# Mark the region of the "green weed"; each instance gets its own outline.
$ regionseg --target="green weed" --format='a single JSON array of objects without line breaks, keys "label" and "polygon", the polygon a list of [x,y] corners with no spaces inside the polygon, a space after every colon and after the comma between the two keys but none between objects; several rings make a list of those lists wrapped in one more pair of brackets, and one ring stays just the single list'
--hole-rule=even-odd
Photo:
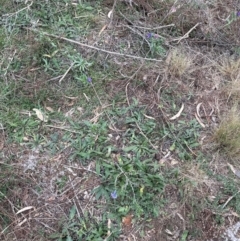
[{"label": "green weed", "polygon": [[164,57],[166,55],[166,51],[167,51],[163,44],[164,40],[160,37],[159,38],[156,34],[156,38],[154,34],[150,34],[150,41],[149,39],[150,45],[150,53],[151,57],[155,57],[157,56]]},{"label": "green weed", "polygon": [[[215,199],[213,204],[218,211],[219,213],[223,212],[229,208],[233,208],[239,215],[240,211],[240,204],[239,206],[240,196],[239,191],[237,187],[238,185],[238,180],[229,176],[217,175],[216,178],[222,185],[222,192],[217,195]],[[230,198],[229,201],[228,200],[227,202],[228,198]]]},{"label": "green weed", "polygon": [[170,140],[170,143],[169,150],[176,153],[181,160],[190,160],[192,159],[194,155],[194,151],[193,150],[197,148],[199,146],[199,142],[198,140],[199,136],[199,132],[201,128],[198,122],[194,119],[188,122],[183,121],[179,121],[176,123],[170,123],[163,128],[163,136],[165,137],[166,141]]},{"label": "green weed", "polygon": [[96,172],[102,176],[102,185],[94,190],[97,199],[103,197],[110,201],[110,194],[116,191],[116,198],[114,197],[112,209],[111,211],[120,216],[120,217],[125,216],[129,213],[134,213],[138,217],[149,217],[153,215],[157,216],[159,212],[159,208],[163,203],[159,202],[156,206],[156,201],[163,190],[164,186],[164,180],[160,173],[159,167],[156,163],[152,163],[152,159],[146,160],[140,160],[140,156],[135,158],[120,157],[114,162],[102,162],[98,161],[96,164]]},{"label": "green weed", "polygon": [[68,220],[62,224],[63,226],[61,232],[52,234],[48,237],[57,241],[74,240],[87,240],[85,241],[97,240],[101,241],[108,236],[108,240],[117,240],[120,233],[120,227],[114,224],[110,229],[107,224],[108,220],[112,216],[109,214],[105,214],[98,220],[93,217],[87,212],[81,213],[81,216],[78,215],[75,206],[73,206],[70,211]]}]

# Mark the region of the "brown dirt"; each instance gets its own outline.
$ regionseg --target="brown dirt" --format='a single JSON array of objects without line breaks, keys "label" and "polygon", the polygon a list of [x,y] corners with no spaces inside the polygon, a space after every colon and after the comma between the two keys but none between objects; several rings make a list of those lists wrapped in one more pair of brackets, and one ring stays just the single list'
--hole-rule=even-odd
[{"label": "brown dirt", "polygon": [[[134,96],[147,110],[147,114],[159,121],[163,121],[172,114],[169,110],[169,103],[162,98],[163,93],[169,91],[171,96],[176,98],[176,104],[180,107],[182,102],[186,105],[187,117],[194,117],[196,113],[196,107],[200,102],[203,106],[200,110],[201,118],[206,127],[201,134],[204,139],[202,145],[202,152],[207,154],[216,155],[209,142],[212,130],[218,124],[220,114],[228,111],[228,104],[225,97],[220,88],[224,78],[219,74],[214,65],[214,56],[220,56],[223,52],[230,51],[240,42],[239,19],[229,28],[220,33],[223,24],[218,17],[225,18],[229,15],[229,8],[234,10],[237,1],[227,1],[225,6],[218,4],[208,11],[215,20],[207,25],[202,25],[195,31],[191,37],[182,41],[182,47],[188,50],[190,54],[197,56],[194,60],[194,70],[179,78],[172,76],[167,70],[167,65],[164,61],[160,64],[144,65],[123,58],[119,60],[111,56],[107,58],[118,65],[117,70],[120,78],[112,80],[106,87],[108,95],[107,99],[111,99],[118,93],[123,92],[131,103]],[[11,156],[15,175],[10,186],[8,185],[10,195],[2,202],[1,212],[11,219],[10,233],[1,236],[2,240],[41,240],[48,240],[40,234],[43,229],[46,235],[59,230],[60,223],[68,218],[70,207],[76,203],[86,208],[91,200],[90,191],[99,184],[99,180],[79,164],[69,164],[68,157],[70,149],[66,149],[64,153],[60,152],[53,156],[43,150],[31,150],[22,146],[5,144],[6,137],[1,131],[0,140],[0,151],[7,157]],[[143,240],[160,241],[179,240],[185,229],[197,236],[188,238],[189,241],[208,240],[219,236],[229,224],[239,220],[231,209],[224,217],[224,225],[216,224],[216,214],[201,203],[203,199],[209,196],[216,196],[221,187],[212,181],[210,187],[205,183],[201,183],[195,188],[190,187],[185,194],[181,194],[175,185],[167,185],[161,198],[168,200],[160,216],[149,223],[150,228],[145,228],[147,237],[141,238],[138,232],[143,226],[137,222],[131,227],[123,227],[123,233],[125,240]],[[89,40],[90,44],[96,41],[106,49],[118,52],[122,43],[131,47],[131,54],[139,54],[146,53],[145,47],[139,50],[135,44],[140,41],[138,35],[125,27],[126,21],[119,16],[110,28],[102,34],[101,38],[97,39],[96,34]],[[202,20],[202,16],[193,14],[191,8],[179,13],[178,11],[164,20],[161,25],[175,22],[182,35],[198,22]],[[156,1],[149,1],[135,0],[132,8],[126,3],[129,8],[129,12],[143,11],[142,16],[134,22],[145,21],[146,25],[152,24],[157,26],[160,14],[152,15],[148,19],[147,14],[155,10],[154,5]],[[228,175],[227,161],[217,157],[210,163],[210,168],[217,174]],[[23,94],[31,96],[35,91],[44,85],[44,81],[36,81],[37,84],[26,81]],[[63,189],[55,184],[64,176],[68,177]],[[179,167],[184,178],[186,170],[184,165],[178,159]],[[19,214],[15,213],[25,207],[34,207]],[[105,6],[112,6],[113,1],[104,1]],[[184,14],[187,19],[183,22],[177,21]],[[164,168],[175,169],[174,165],[166,164]],[[172,6],[163,3],[164,8],[170,10]],[[89,165],[89,170],[94,170],[94,163]],[[99,54],[98,57],[101,64],[103,54]],[[194,199],[187,199],[189,192]],[[167,48],[178,47],[174,43]],[[158,31],[159,34],[166,34],[166,31]],[[160,103],[164,105],[162,109],[158,108]],[[213,36],[214,40],[207,37],[208,35]],[[35,42],[31,51],[35,50]],[[197,208],[193,202],[198,202]],[[180,1],[182,8],[184,1]],[[190,92],[194,94],[188,98]],[[58,103],[60,107],[65,103]],[[4,183],[9,180],[0,180]],[[228,199],[227,195],[223,203]],[[168,40],[172,37],[168,35]]]}]

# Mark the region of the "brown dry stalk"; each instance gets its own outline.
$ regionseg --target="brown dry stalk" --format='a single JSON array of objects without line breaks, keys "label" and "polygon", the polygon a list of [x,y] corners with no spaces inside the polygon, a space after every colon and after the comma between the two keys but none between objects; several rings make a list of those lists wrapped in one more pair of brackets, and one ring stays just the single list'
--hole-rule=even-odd
[{"label": "brown dry stalk", "polygon": [[162,60],[160,59],[146,58],[138,56],[126,54],[124,54],[117,52],[110,51],[96,47],[95,47],[91,45],[85,44],[71,39],[63,37],[57,35],[51,34],[44,32],[42,32],[38,30],[30,28],[24,28],[31,31],[38,32],[47,36],[55,38],[66,41],[71,43],[76,44],[80,46],[96,50],[102,52],[107,53],[113,55],[120,56],[128,58],[143,60],[150,61],[158,62],[162,62]]}]

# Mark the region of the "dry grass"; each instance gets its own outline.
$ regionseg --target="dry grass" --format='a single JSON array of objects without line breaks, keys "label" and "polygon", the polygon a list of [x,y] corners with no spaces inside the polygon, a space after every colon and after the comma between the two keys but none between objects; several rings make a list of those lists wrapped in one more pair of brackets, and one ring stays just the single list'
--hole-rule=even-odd
[{"label": "dry grass", "polygon": [[240,90],[240,78],[236,78],[236,79],[231,81],[228,83],[223,87],[223,91],[228,95],[228,99],[232,98],[230,99],[234,102],[232,103],[237,103],[239,102]]},{"label": "dry grass", "polygon": [[225,153],[228,157],[235,159],[239,158],[240,156],[240,116],[236,108],[233,108],[228,114],[222,121],[217,129],[214,134],[214,139],[218,145],[218,147],[220,151]]},{"label": "dry grass", "polygon": [[232,57],[228,57],[224,56],[220,61],[217,67],[219,71],[231,80],[234,81],[238,79],[239,79],[240,75],[240,58],[236,59]]},{"label": "dry grass", "polygon": [[187,73],[187,71],[191,68],[193,60],[193,59],[190,55],[186,53],[181,49],[180,49],[177,48],[170,51],[166,60],[167,68],[167,73],[171,75],[171,76],[180,77]]},{"label": "dry grass", "polygon": [[226,82],[226,81],[223,81],[227,78],[228,82],[222,87],[223,92],[225,92],[229,101],[230,98],[232,99],[234,103],[238,102],[238,99],[240,95],[240,58],[237,59],[228,57],[223,57],[217,66],[217,68],[220,72],[222,76],[223,82]]}]

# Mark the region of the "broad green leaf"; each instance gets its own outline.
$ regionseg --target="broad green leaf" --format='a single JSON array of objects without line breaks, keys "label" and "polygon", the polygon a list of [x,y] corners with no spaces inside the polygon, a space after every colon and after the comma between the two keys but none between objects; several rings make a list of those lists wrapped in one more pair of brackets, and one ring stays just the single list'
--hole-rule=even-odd
[{"label": "broad green leaf", "polygon": [[99,176],[100,174],[100,164],[98,160],[96,163],[96,172]]},{"label": "broad green leaf", "polygon": [[169,149],[170,151],[174,151],[176,146],[175,147],[175,142],[174,142]]},{"label": "broad green leaf", "polygon": [[137,150],[137,146],[133,145],[135,146],[124,147],[126,148],[122,149],[126,152],[132,151],[136,151]]},{"label": "broad green leaf", "polygon": [[77,207],[73,206],[70,211],[69,219],[72,220],[74,217],[76,213],[76,208]]},{"label": "broad green leaf", "polygon": [[181,241],[186,241],[188,236],[188,230],[185,230],[182,235],[181,237]]},{"label": "broad green leaf", "polygon": [[68,235],[66,241],[73,241],[73,238],[72,240],[71,236]]}]

